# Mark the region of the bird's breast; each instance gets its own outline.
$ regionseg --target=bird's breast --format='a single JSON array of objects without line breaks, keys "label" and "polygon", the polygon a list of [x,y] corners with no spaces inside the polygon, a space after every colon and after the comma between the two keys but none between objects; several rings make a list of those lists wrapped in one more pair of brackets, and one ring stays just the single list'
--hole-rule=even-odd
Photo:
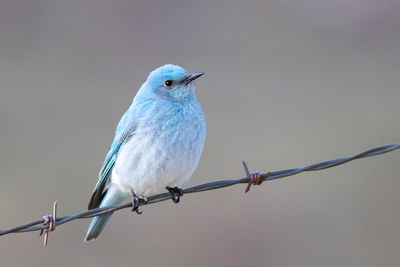
[{"label": "bird's breast", "polygon": [[189,106],[180,106],[176,105],[168,108],[157,106],[150,110],[147,115],[138,121],[138,126],[133,136],[122,148],[117,158],[116,164],[114,168],[112,180],[124,186],[129,190],[133,188],[138,194],[149,195],[162,192],[166,186],[180,186],[191,176],[199,161],[205,138],[205,122],[203,114],[200,107],[197,102],[197,105]]}]

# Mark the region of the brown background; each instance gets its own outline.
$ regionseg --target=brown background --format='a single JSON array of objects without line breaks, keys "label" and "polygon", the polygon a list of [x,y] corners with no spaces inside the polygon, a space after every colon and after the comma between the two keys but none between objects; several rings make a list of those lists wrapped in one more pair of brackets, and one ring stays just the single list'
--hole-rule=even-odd
[{"label": "brown background", "polygon": [[[371,147],[400,141],[399,106],[400,88],[400,1],[373,0],[333,1],[305,0],[239,1],[10,1],[1,0],[0,8],[0,228],[6,228],[37,219],[49,212],[55,199],[59,200],[59,215],[67,215],[85,209],[118,121],[150,70],[166,63],[178,64],[193,72],[205,71],[206,75],[197,81],[197,94],[207,118],[208,135],[200,164],[188,186],[219,179],[244,177],[241,160],[246,160],[251,169],[265,172],[302,166],[315,162],[357,153]],[[333,266],[398,266],[400,262],[400,176],[400,151],[356,161],[343,166],[266,183],[244,195],[244,185],[184,197],[179,206],[167,202],[145,207],[143,215],[138,216],[124,210],[115,214],[100,239],[93,243],[82,243],[90,220],[75,221],[62,226],[50,235],[49,245],[45,250],[37,233],[7,235],[0,238],[0,266],[77,266]]]}]

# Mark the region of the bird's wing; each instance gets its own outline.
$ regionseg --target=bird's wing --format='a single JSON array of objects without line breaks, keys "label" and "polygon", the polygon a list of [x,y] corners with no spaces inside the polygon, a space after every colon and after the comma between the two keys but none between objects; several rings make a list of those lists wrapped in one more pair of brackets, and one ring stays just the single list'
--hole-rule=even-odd
[{"label": "bird's wing", "polygon": [[136,121],[129,123],[125,130],[122,133],[122,127],[125,123],[123,118],[117,129],[116,135],[114,140],[104,162],[99,174],[99,179],[95,187],[88,205],[88,209],[92,209],[97,208],[100,204],[104,196],[107,191],[106,186],[109,181],[109,178],[116,161],[118,153],[120,149],[134,134],[137,127],[137,123]]}]

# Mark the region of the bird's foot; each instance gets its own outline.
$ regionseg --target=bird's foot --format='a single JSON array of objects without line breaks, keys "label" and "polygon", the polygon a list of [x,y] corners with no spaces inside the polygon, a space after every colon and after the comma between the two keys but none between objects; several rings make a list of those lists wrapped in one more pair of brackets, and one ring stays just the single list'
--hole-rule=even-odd
[{"label": "bird's foot", "polygon": [[247,165],[243,160],[243,165],[246,173],[247,175],[250,179],[249,181],[246,189],[245,192],[246,194],[250,189],[252,184],[253,185],[258,185],[262,184],[262,183],[267,176],[268,178],[268,172],[265,177],[261,178],[260,173],[259,171],[254,172],[250,173]]},{"label": "bird's foot", "polygon": [[135,194],[133,189],[131,189],[130,194],[131,192],[132,200],[132,212],[136,212],[138,214],[142,214],[142,211],[139,211],[139,205],[141,201],[145,204],[149,201],[148,200],[146,197],[142,196],[138,196]]},{"label": "bird's foot", "polygon": [[174,203],[178,203],[180,201],[180,197],[184,195],[184,190],[180,188],[176,187],[166,187],[166,188],[169,192],[171,194],[171,198]]}]

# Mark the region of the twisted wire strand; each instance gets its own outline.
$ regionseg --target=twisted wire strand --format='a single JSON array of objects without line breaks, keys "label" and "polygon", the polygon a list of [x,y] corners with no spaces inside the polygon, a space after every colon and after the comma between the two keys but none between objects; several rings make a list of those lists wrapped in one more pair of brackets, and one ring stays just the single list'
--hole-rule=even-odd
[{"label": "twisted wire strand", "polygon": [[[363,152],[350,156],[334,159],[316,163],[300,168],[289,169],[260,174],[261,179],[268,181],[290,176],[306,171],[315,171],[329,168],[343,164],[356,159],[374,156],[389,152],[400,148],[400,143],[395,143],[393,144],[385,145],[369,149]],[[71,215],[56,218],[56,225],[60,225],[77,219],[82,219],[94,217],[100,215],[107,214],[122,209],[132,207],[132,203],[127,203],[121,205],[98,208],[81,212]],[[234,185],[236,184],[249,183],[250,179],[249,176],[244,178],[227,180],[221,180],[207,183],[191,187],[184,190],[185,194],[195,193],[217,189]],[[29,223],[5,230],[0,230],[0,236],[12,233],[21,233],[40,230],[49,228],[49,225],[41,225],[45,222],[43,218]],[[148,197],[148,203],[141,203],[138,205],[142,206],[168,200],[172,197],[169,193],[164,193]]]}]

